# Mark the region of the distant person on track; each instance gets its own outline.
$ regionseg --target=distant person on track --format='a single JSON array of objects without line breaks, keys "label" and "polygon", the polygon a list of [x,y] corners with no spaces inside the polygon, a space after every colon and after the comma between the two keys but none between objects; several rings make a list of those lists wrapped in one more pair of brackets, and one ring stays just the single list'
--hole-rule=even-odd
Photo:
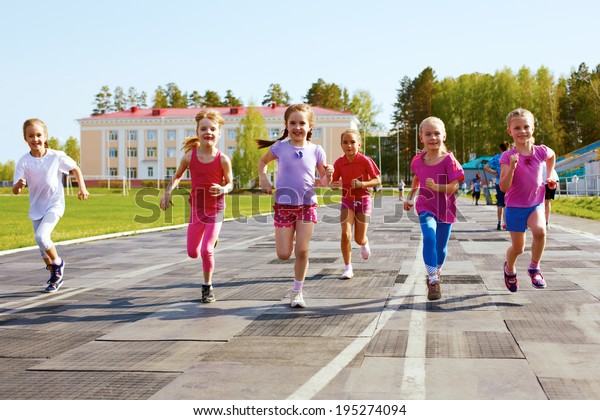
[{"label": "distant person on track", "polygon": [[501,174],[500,158],[504,152],[510,148],[510,143],[507,141],[502,141],[499,145],[500,152],[492,157],[485,166],[484,170],[496,177],[495,181],[497,213],[497,230],[505,229],[504,208],[505,210],[505,193],[500,188],[500,172]]}]

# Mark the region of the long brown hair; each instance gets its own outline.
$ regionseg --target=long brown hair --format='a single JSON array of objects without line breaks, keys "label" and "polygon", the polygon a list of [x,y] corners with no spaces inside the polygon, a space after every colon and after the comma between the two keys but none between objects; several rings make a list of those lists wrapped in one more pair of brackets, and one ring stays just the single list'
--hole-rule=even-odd
[{"label": "long brown hair", "polygon": [[[306,112],[308,115],[308,122],[311,127],[314,125],[315,117],[314,113],[311,108],[309,104],[301,103],[303,104],[294,104],[289,106],[286,110],[284,114],[284,118],[285,126],[282,136],[275,141],[271,140],[267,140],[257,139],[255,140],[258,146],[258,149],[260,149],[272,146],[275,142],[287,138],[288,134],[287,125],[290,115],[294,112]],[[312,127],[307,134],[307,140],[310,141],[312,136]]]},{"label": "long brown hair", "polygon": [[182,148],[184,152],[188,152],[190,150],[199,146],[200,144],[197,133],[199,126],[201,120],[206,118],[215,122],[218,126],[220,130],[225,121],[222,116],[217,110],[202,110],[197,114],[195,118],[196,122],[196,135],[188,137],[184,140]]},{"label": "long brown hair", "polygon": [[44,134],[46,138],[45,142],[44,143],[44,147],[47,148],[49,147],[48,142],[48,130],[46,124],[40,119],[36,118],[32,118],[27,120],[26,120],[23,125],[23,135],[25,140],[27,140],[25,136],[26,136],[26,130],[29,126],[36,125],[40,125],[43,129]]}]

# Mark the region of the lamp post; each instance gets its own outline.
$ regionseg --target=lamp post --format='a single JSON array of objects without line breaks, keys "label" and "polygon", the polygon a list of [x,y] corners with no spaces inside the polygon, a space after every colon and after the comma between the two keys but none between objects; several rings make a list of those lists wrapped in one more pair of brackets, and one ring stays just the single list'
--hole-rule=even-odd
[{"label": "lamp post", "polygon": [[397,149],[397,177],[398,175],[397,184],[401,183],[400,182],[400,165],[399,146],[399,129],[397,125],[396,127],[396,134],[397,145],[396,143]]}]

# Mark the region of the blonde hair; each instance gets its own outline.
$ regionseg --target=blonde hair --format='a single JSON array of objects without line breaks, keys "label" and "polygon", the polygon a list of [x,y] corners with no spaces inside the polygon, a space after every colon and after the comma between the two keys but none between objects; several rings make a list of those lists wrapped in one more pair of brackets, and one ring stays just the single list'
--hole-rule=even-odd
[{"label": "blonde hair", "polygon": [[217,110],[202,110],[197,114],[195,118],[196,122],[196,135],[188,137],[184,140],[182,149],[186,152],[194,148],[197,148],[200,144],[197,133],[199,126],[201,120],[206,118],[212,121],[217,124],[220,130],[225,121],[222,116]]},{"label": "blonde hair", "polygon": [[362,141],[362,137],[359,130],[355,129],[345,129],[341,134],[340,141],[343,141],[343,138],[345,134],[354,134],[356,137],[358,142],[361,143]]},{"label": "blonde hair", "polygon": [[535,124],[535,118],[533,114],[533,113],[526,109],[521,108],[517,108],[509,113],[506,118],[507,127],[510,128],[510,121],[514,118],[520,117],[525,118],[527,118],[531,120],[532,124]]},{"label": "blonde hair", "polygon": [[[422,134],[422,130],[424,125],[431,124],[436,124],[441,126],[443,130],[444,134],[446,134],[445,124],[444,123],[440,118],[432,116],[426,118],[420,123],[419,128],[419,134]],[[440,147],[444,152],[448,151],[446,147],[445,142],[442,142]]]},{"label": "blonde hair", "polygon": [[48,130],[46,124],[40,119],[36,118],[33,118],[26,120],[23,125],[23,136],[26,141],[26,129],[31,126],[36,125],[40,125],[42,128],[46,139],[44,143],[44,147],[48,149]]},{"label": "blonde hair", "polygon": [[[289,106],[286,110],[284,114],[284,119],[285,127],[282,135],[276,141],[266,140],[257,139],[256,142],[258,146],[258,149],[269,147],[273,145],[277,141],[285,139],[288,135],[287,125],[290,115],[294,112],[306,112],[308,115],[308,120],[310,127],[314,126],[315,116],[309,104],[302,103],[300,104],[294,104]],[[312,127],[308,132],[307,137],[307,141],[310,141],[312,136]]]}]

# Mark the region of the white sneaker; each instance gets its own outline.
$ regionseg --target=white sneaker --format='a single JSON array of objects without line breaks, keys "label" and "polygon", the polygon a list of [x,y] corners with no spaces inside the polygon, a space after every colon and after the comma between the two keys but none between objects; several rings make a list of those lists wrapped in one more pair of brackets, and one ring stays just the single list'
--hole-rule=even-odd
[{"label": "white sneaker", "polygon": [[302,308],[306,307],[305,300],[304,302],[303,296],[303,292],[302,290],[296,291],[292,290],[290,296],[290,303],[292,308],[296,308],[297,307]]},{"label": "white sneaker", "polygon": [[365,260],[366,260],[370,257],[371,253],[368,242],[364,245],[361,245],[360,250],[361,248],[361,257]]},{"label": "white sneaker", "polygon": [[354,275],[352,267],[350,267],[346,269],[345,270],[341,276],[340,278],[343,279],[350,279],[355,276]]}]

